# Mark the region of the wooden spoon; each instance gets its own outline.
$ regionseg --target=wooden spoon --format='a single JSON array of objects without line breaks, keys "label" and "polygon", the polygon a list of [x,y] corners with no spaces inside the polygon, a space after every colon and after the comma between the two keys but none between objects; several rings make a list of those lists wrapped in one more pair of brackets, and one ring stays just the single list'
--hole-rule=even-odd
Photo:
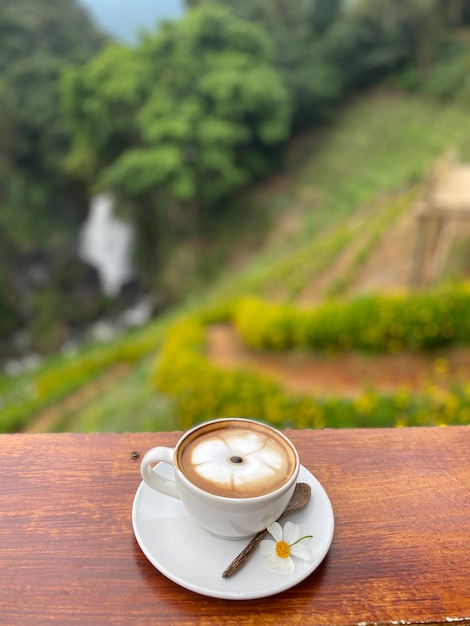
[{"label": "wooden spoon", "polygon": [[[222,578],[226,578],[232,575],[242,567],[249,559],[258,545],[268,533],[267,528],[257,533],[237,557],[229,565],[222,574]],[[311,493],[311,488],[309,484],[305,483],[297,483],[291,499],[285,510],[278,520],[278,521],[303,509],[310,499]]]}]

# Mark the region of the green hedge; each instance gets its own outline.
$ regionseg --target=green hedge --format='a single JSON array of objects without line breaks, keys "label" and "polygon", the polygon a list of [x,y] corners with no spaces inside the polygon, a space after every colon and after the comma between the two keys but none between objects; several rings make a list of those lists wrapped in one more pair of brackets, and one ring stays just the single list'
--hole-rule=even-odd
[{"label": "green hedge", "polygon": [[398,352],[406,348],[422,350],[456,344],[462,345],[470,343],[470,284],[463,284],[432,292],[395,295],[369,295],[346,302],[329,301],[313,309],[304,309],[288,304],[275,304],[255,298],[245,299],[237,305],[234,315],[234,322],[243,340],[252,348],[283,350],[303,348],[334,352],[352,349],[376,352]]},{"label": "green hedge", "polygon": [[356,398],[331,397],[291,396],[275,381],[249,370],[222,370],[211,364],[205,356],[205,327],[201,321],[194,318],[174,326],[169,332],[155,365],[154,382],[159,391],[174,398],[178,408],[179,426],[184,430],[197,423],[217,417],[238,416],[252,417],[285,428],[366,427],[390,426],[466,424],[470,421],[470,385],[446,389],[435,383],[429,383],[423,393],[417,394],[402,389],[393,394],[382,394],[369,390],[363,390]]}]

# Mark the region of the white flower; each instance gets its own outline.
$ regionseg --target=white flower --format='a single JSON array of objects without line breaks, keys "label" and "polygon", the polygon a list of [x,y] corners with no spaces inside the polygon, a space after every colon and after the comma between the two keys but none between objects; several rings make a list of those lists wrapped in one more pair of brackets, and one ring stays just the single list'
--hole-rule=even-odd
[{"label": "white flower", "polygon": [[312,535],[308,535],[300,537],[300,526],[289,521],[285,525],[283,530],[278,522],[273,522],[267,529],[275,541],[269,540],[263,540],[260,545],[260,551],[262,555],[266,557],[265,562],[268,567],[272,569],[279,569],[281,574],[290,574],[294,572],[295,566],[292,556],[305,560],[311,560],[312,554],[308,546],[304,545],[300,545],[300,541],[312,539]]}]

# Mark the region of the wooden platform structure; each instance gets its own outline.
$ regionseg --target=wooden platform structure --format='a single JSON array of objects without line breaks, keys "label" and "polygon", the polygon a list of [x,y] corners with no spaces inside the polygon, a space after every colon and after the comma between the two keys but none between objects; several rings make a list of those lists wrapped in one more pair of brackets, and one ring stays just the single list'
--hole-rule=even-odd
[{"label": "wooden platform structure", "polygon": [[439,276],[448,253],[453,238],[462,222],[470,222],[470,164],[458,163],[454,152],[450,151],[444,155],[431,171],[427,182],[425,195],[419,206],[416,214],[417,220],[417,231],[411,278],[411,287],[424,287]]}]

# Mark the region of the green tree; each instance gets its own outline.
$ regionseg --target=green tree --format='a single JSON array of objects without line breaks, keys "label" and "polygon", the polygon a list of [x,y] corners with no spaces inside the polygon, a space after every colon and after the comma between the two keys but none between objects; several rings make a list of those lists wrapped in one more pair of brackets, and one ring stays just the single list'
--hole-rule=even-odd
[{"label": "green tree", "polygon": [[25,251],[53,248],[74,235],[84,207],[84,188],[79,186],[64,173],[63,165],[68,149],[68,134],[60,108],[59,79],[63,69],[69,63],[82,63],[90,59],[102,45],[104,38],[95,28],[84,11],[71,0],[1,0],[0,5],[0,337],[9,335],[18,328],[20,316],[32,315],[31,309],[25,314],[25,299],[29,301],[29,295],[20,293],[13,277],[21,264]]},{"label": "green tree", "polygon": [[344,10],[339,18],[328,32],[324,42],[327,57],[331,59],[334,65],[342,70],[342,84],[345,92],[362,89],[406,67],[413,66],[422,78],[426,76],[435,60],[441,52],[452,27],[464,20],[464,6],[459,2],[446,2],[440,0],[362,0],[357,0]]},{"label": "green tree", "polygon": [[[340,91],[337,70],[322,53],[322,48],[319,44],[322,36],[326,33],[337,18],[342,8],[343,0],[256,0],[219,0],[218,3],[230,9],[236,17],[257,24],[271,37],[274,43],[274,61],[291,95],[293,110],[293,123],[295,128],[304,127],[331,117],[332,108],[336,102]],[[188,7],[210,5],[213,0],[188,0]]]},{"label": "green tree", "polygon": [[52,3],[47,0],[2,0],[0,8],[0,124],[5,131],[0,144],[0,177],[1,227],[6,230],[17,247],[37,246],[39,239],[45,245],[54,239],[54,233],[66,230],[77,217],[77,187],[64,175],[62,164],[68,149],[67,130],[60,112],[59,79],[63,68],[69,63],[83,63],[96,53],[104,39],[95,29],[85,13],[71,0],[58,0]]},{"label": "green tree", "polygon": [[102,168],[113,162],[126,149],[139,141],[140,133],[137,118],[137,112],[143,101],[147,88],[141,85],[142,66],[135,52],[131,49],[118,44],[109,44],[100,54],[96,56],[84,67],[78,66],[67,69],[63,74],[61,86],[62,98],[62,109],[69,122],[69,130],[73,147],[67,156],[66,167],[68,172],[90,185],[94,185]]},{"label": "green tree", "polygon": [[338,17],[343,6],[343,0],[315,0],[313,8],[312,17],[313,27],[317,33],[322,34],[326,32],[334,23]]},{"label": "green tree", "polygon": [[[203,225],[210,212],[216,210],[231,193],[269,171],[277,148],[288,135],[290,114],[288,95],[272,63],[272,46],[268,36],[257,26],[234,18],[227,10],[213,6],[192,11],[180,22],[166,25],[158,34],[145,37],[135,51],[107,50],[86,67],[76,70],[64,78],[64,101],[74,138],[69,165],[103,188],[112,190],[132,213],[149,268],[153,273],[169,236]],[[93,165],[86,173],[81,165],[90,161]]]}]

